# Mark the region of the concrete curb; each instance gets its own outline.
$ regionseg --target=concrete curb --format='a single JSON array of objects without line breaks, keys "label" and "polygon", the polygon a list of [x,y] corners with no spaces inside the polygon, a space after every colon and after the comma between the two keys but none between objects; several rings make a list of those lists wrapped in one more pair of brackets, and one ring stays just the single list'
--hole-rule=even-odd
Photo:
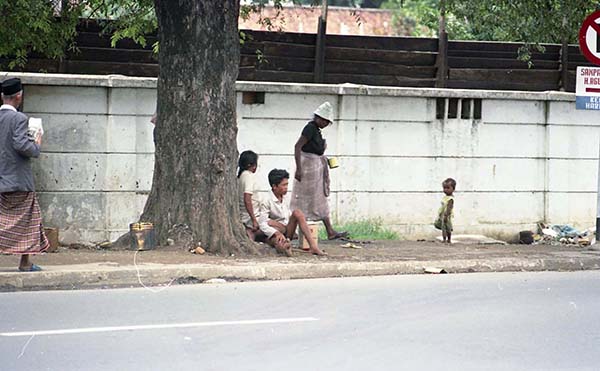
[{"label": "concrete curb", "polygon": [[174,280],[174,284],[201,283],[213,278],[222,278],[228,280],[274,280],[365,276],[411,274],[424,274],[427,267],[435,267],[451,273],[496,272],[600,270],[600,257],[589,258],[559,258],[537,259],[509,258],[453,260],[368,262],[332,262],[300,263],[268,262],[223,264],[198,264],[178,265],[144,264],[139,266],[139,276],[135,266],[117,266],[103,263],[66,266],[45,266],[45,271],[32,273],[10,272],[0,272],[0,291],[23,291],[34,290],[136,287],[141,286],[139,279],[147,286],[165,285]]}]

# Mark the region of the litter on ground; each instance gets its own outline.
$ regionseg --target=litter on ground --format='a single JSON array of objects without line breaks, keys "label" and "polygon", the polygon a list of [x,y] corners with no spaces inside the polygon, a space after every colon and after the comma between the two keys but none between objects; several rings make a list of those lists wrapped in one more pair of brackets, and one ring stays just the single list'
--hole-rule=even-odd
[{"label": "litter on ground", "polygon": [[[503,241],[498,240],[482,235],[458,234],[456,235],[452,235],[452,244],[458,243],[463,244],[499,244],[506,245],[507,243]],[[439,241],[443,241],[443,238],[441,236],[436,238]]]}]

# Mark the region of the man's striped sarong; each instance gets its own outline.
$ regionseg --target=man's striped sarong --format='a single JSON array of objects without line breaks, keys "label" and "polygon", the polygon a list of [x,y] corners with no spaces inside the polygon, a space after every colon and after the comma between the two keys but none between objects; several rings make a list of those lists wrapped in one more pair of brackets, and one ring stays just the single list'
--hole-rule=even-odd
[{"label": "man's striped sarong", "polygon": [[33,254],[43,252],[49,248],[49,242],[43,230],[41,213],[35,192],[11,192],[11,193],[0,193],[0,252],[12,254]]}]

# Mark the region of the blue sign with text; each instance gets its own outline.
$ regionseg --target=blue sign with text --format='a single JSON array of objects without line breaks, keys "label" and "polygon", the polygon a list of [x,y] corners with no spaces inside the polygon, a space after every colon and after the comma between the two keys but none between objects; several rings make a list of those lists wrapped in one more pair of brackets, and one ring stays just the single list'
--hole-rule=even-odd
[{"label": "blue sign with text", "polygon": [[581,110],[600,110],[600,97],[596,96],[576,96],[576,109]]}]

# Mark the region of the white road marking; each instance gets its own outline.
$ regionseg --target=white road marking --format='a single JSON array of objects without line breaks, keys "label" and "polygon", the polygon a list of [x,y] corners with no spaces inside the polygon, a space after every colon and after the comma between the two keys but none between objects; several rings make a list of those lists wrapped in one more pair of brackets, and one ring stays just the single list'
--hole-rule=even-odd
[{"label": "white road marking", "polygon": [[21,352],[17,358],[18,359],[19,359],[24,355],[25,351],[30,343],[34,337],[36,335],[32,335],[29,339],[25,344],[23,347]]},{"label": "white road marking", "polygon": [[318,321],[318,318],[310,317],[300,317],[298,318],[287,318],[273,319],[251,320],[225,321],[201,322],[180,323],[170,324],[144,325],[122,326],[100,327],[65,329],[14,332],[6,332],[0,333],[1,338],[2,337],[46,336],[51,335],[59,335],[108,332],[127,331],[143,330],[162,329],[185,328],[202,327],[228,326],[243,325],[258,325],[267,324],[290,323],[303,322]]}]

